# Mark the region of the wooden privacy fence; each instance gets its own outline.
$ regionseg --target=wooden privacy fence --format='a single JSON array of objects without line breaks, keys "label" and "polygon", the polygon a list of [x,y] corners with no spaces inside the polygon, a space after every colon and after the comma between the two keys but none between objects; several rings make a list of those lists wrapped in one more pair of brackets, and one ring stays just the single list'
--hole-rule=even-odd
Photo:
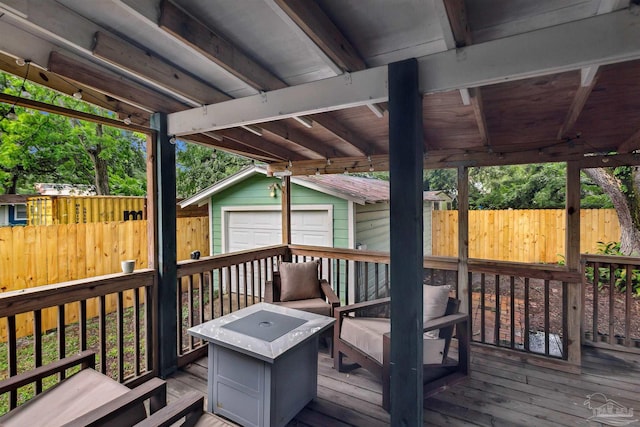
[{"label": "wooden privacy fence", "polygon": [[[125,259],[136,259],[136,269],[146,268],[148,264],[147,251],[147,220],[136,221],[15,227],[0,227],[0,291],[5,292],[121,272],[120,262]],[[193,217],[177,219],[177,260],[189,259],[191,251],[197,250],[206,255],[209,251],[208,217]],[[42,319],[44,331],[57,327],[57,316],[54,310],[43,310]],[[30,335],[33,322],[25,317],[19,322],[18,337]],[[77,322],[78,313],[76,308],[71,308],[65,312],[67,324]],[[87,300],[87,312],[90,317],[96,314],[98,309],[96,300]],[[115,309],[117,301],[109,295],[106,308],[107,312],[111,312]],[[125,306],[130,305],[134,294],[125,292]],[[0,325],[0,340],[6,338],[4,325]]]},{"label": "wooden privacy fence", "polygon": [[[565,248],[565,210],[477,210],[469,211],[469,258],[500,260],[528,263],[556,263],[563,259]],[[615,210],[611,209],[585,209],[580,211],[581,216],[580,249],[581,253],[597,253],[597,241],[620,241],[620,229]],[[432,211],[432,255],[437,256],[457,256],[458,246],[457,234],[458,230],[458,212],[454,210]]]}]

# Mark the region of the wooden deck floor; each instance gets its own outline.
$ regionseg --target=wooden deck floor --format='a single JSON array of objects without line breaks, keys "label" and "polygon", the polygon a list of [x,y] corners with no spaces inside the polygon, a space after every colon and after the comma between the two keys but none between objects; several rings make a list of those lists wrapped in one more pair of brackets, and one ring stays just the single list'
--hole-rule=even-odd
[{"label": "wooden deck floor", "polygon": [[[584,404],[590,394],[600,393],[626,408],[636,410],[633,419],[640,420],[640,356],[585,348],[583,373],[579,375],[517,363],[498,356],[474,352],[472,359],[472,375],[470,380],[430,399],[429,409],[424,410],[424,426],[589,426],[602,425],[588,420],[594,413]],[[390,424],[389,414],[381,408],[381,384],[365,370],[360,369],[348,374],[339,373],[332,368],[332,359],[321,351],[319,358],[318,397],[305,407],[289,425],[294,426],[385,426]],[[206,396],[206,359],[202,359],[173,375],[168,384],[169,401],[194,388]],[[604,403],[601,396],[593,396],[598,405]],[[635,421],[631,426],[640,425],[640,421]]]}]

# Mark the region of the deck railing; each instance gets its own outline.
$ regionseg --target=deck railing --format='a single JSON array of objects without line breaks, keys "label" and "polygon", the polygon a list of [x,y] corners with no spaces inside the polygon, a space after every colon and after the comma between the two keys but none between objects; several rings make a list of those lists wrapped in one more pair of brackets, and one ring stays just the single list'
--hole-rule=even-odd
[{"label": "deck railing", "polygon": [[[113,274],[0,294],[0,319],[6,332],[6,339],[0,342],[0,365],[6,365],[6,369],[0,372],[0,378],[9,377],[84,350],[92,349],[97,352],[96,369],[121,382],[133,385],[155,375],[153,352],[157,347],[153,332],[154,317],[153,308],[156,274],[153,269],[143,269],[130,274]],[[0,399],[0,408],[8,409],[51,386],[60,379],[52,379],[44,383],[39,382],[18,393],[12,392]],[[57,320],[57,327],[50,330],[43,330],[44,318],[54,316]]]},{"label": "deck railing", "polygon": [[567,360],[568,355],[568,286],[578,286],[582,279],[579,273],[568,271],[562,267],[487,261],[473,260],[469,262],[470,309],[472,328],[472,341],[480,343]]},{"label": "deck railing", "polygon": [[178,365],[183,366],[206,354],[206,343],[187,334],[188,329],[203,322],[216,318],[261,301],[264,294],[264,283],[272,278],[273,271],[277,268],[277,262],[287,256],[287,245],[276,246],[207,257],[197,260],[182,261],[177,264],[178,290],[177,311],[179,316],[177,337]]},{"label": "deck railing", "polygon": [[634,294],[640,285],[640,262],[639,258],[597,255],[582,255],[585,272],[583,286],[584,307],[583,314],[583,343],[587,345],[640,353],[640,329],[636,320],[640,315],[640,303]]}]

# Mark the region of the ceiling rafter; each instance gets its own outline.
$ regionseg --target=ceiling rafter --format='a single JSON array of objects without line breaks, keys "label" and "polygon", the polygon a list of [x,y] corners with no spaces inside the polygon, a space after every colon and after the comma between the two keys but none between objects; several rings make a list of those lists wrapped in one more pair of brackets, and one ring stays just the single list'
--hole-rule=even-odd
[{"label": "ceiling rafter", "polygon": [[81,90],[86,101],[105,109],[119,113],[121,119],[129,116],[134,123],[144,126],[149,126],[149,113],[143,109],[137,108],[119,100],[104,94],[90,87],[77,82],[70,82],[55,73],[39,68],[32,63],[28,70],[28,74],[25,77],[26,67],[17,65],[15,59],[0,53],[0,69],[19,77],[24,78],[32,82],[70,96],[79,90]]},{"label": "ceiling rafter", "polygon": [[92,51],[94,56],[145,79],[201,104],[215,103],[231,99],[231,97],[223,93],[210,85],[199,80],[151,52],[139,48],[126,41],[101,31],[95,34],[95,43]]},{"label": "ceiling rafter", "polygon": [[280,89],[287,86],[283,81],[247,55],[241,50],[218,34],[196,20],[167,0],[161,2],[159,24],[161,28],[195,49],[224,69],[249,85],[261,91]]},{"label": "ceiling rafter", "polygon": [[[287,84],[261,65],[252,59],[236,46],[227,41],[213,30],[200,23],[168,1],[162,1],[159,26],[166,31],[198,51],[235,76],[257,90],[263,91],[286,88]],[[290,132],[285,136],[278,132],[271,132],[299,146],[321,155],[324,150],[319,147],[317,142],[310,142],[308,135],[294,136]],[[344,140],[342,136],[333,134],[339,139],[356,147],[351,141]],[[356,65],[364,67],[364,60]]]},{"label": "ceiling rafter", "polygon": [[275,156],[283,160],[300,160],[307,158],[296,152],[285,148],[262,137],[257,136],[247,131],[237,128],[233,128],[218,132],[217,134],[243,145],[262,152],[266,155]]},{"label": "ceiling rafter", "polygon": [[352,131],[345,126],[338,120],[334,116],[326,114],[317,114],[313,115],[307,116],[320,125],[331,132],[342,141],[353,146],[361,153],[365,155],[369,155],[373,154],[373,146],[361,137],[354,135]]},{"label": "ceiling rafter", "polygon": [[598,75],[597,66],[581,69],[581,84],[577,89],[562,126],[558,132],[557,138],[560,140],[567,137],[569,133],[573,128],[584,108],[592,91],[596,84],[598,79]]},{"label": "ceiling rafter", "polygon": [[623,153],[629,153],[636,150],[640,149],[640,129],[639,129],[627,139],[620,144],[616,152]]},{"label": "ceiling rafter", "polygon": [[169,112],[187,110],[188,106],[168,96],[162,95],[155,91],[114,73],[107,72],[99,67],[75,60],[54,50],[50,55],[48,67],[52,72],[74,81],[94,88],[113,97],[135,105],[150,112]]},{"label": "ceiling rafter", "polygon": [[332,147],[317,140],[317,138],[307,135],[292,127],[285,121],[276,121],[272,122],[261,123],[260,127],[281,139],[298,145],[314,153],[320,157],[325,158],[335,155],[336,153],[345,154],[342,152]]},{"label": "ceiling rafter", "polygon": [[269,161],[281,161],[285,159],[272,155],[274,154],[266,154],[265,151],[255,149],[244,144],[240,144],[230,138],[224,138],[220,141],[204,134],[195,134],[193,135],[186,135],[179,138],[181,139],[200,144],[210,148],[218,148],[227,152],[243,156],[250,156],[256,160]]},{"label": "ceiling rafter", "polygon": [[276,4],[294,21],[321,50],[345,72],[359,71],[366,68],[366,63],[359,53],[345,36],[335,25],[321,8],[318,3],[314,1],[298,0],[275,0]]},{"label": "ceiling rafter", "polygon": [[[442,0],[445,8],[453,38],[457,49],[468,46],[472,44],[472,37],[468,22],[467,12],[464,0]],[[474,88],[470,88],[461,93],[463,103],[469,102],[473,110],[482,144],[490,150],[491,144],[484,111],[484,106],[481,88],[478,87]],[[468,94],[468,99],[464,96]]]},{"label": "ceiling rafter", "polygon": [[[319,6],[317,2],[300,0],[273,0],[308,37],[316,45],[336,64],[345,72],[361,71],[367,68],[366,63],[360,54],[347,38]],[[385,110],[385,106],[374,104],[367,104],[375,116],[381,119]],[[333,133],[344,142],[350,143],[355,141],[344,140],[340,134]],[[360,150],[359,145],[353,145]]]}]

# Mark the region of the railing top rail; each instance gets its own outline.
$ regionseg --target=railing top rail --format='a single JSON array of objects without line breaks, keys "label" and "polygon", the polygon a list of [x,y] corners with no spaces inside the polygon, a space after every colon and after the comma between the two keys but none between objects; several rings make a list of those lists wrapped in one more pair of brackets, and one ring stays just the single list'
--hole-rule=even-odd
[{"label": "railing top rail", "polygon": [[469,271],[483,273],[525,277],[547,280],[553,280],[574,283],[582,283],[582,274],[578,271],[571,271],[566,267],[549,264],[529,264],[513,262],[469,259]]},{"label": "railing top rail", "polygon": [[147,287],[154,286],[156,278],[156,271],[152,269],[141,269],[129,274],[118,273],[41,286],[8,292],[0,294],[0,313],[4,316],[8,316],[88,299],[127,290],[136,289],[143,286]]},{"label": "railing top rail", "polygon": [[249,262],[275,256],[285,255],[287,249],[287,245],[276,245],[261,248],[216,255],[213,256],[203,257],[198,260],[185,260],[177,263],[177,277],[179,278],[203,272],[231,266],[242,263]]},{"label": "railing top rail", "polygon": [[[321,257],[328,258],[338,258],[350,261],[360,261],[386,264],[390,264],[390,254],[387,252],[341,248],[323,247],[315,246],[291,245],[289,247],[292,255]],[[424,256],[424,268],[434,268],[448,270],[457,270],[457,266],[458,262],[457,258],[440,256]]]},{"label": "railing top rail", "polygon": [[581,260],[584,262],[597,262],[610,264],[627,265],[627,264],[634,265],[640,265],[640,257],[622,256],[608,255],[586,254],[581,254]]}]

